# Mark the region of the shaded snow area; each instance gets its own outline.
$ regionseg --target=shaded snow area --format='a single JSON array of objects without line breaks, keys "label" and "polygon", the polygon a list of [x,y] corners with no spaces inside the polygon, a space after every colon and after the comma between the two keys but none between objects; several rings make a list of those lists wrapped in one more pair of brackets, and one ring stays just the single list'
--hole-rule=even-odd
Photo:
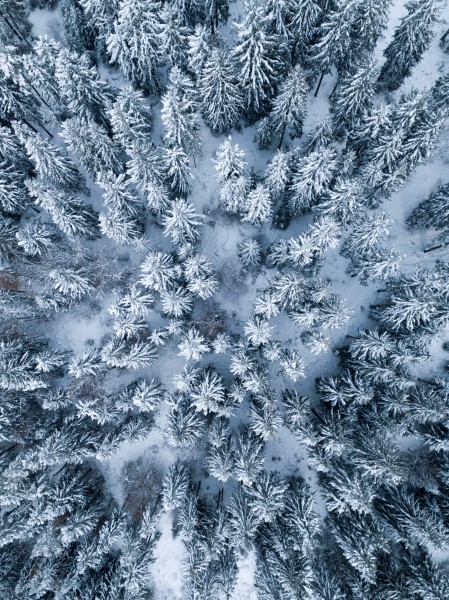
[{"label": "shaded snow area", "polygon": [[449,596],[449,16],[446,0],[0,0],[0,391],[0,600],[446,600]]}]

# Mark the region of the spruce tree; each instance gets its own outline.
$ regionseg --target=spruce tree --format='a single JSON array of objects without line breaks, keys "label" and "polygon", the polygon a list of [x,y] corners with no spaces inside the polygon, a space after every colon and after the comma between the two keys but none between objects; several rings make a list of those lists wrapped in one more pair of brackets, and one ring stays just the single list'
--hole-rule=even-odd
[{"label": "spruce tree", "polygon": [[432,28],[440,13],[441,7],[439,0],[411,0],[407,5],[407,14],[401,21],[400,25],[396,28],[393,39],[384,52],[386,60],[379,75],[379,86],[390,91],[396,90],[402,83],[404,79],[410,75],[414,66],[419,63],[424,53],[428,48],[432,39]]},{"label": "spruce tree", "polygon": [[268,126],[271,136],[279,137],[279,149],[283,142],[286,131],[289,131],[291,138],[301,137],[302,133],[302,125],[305,117],[308,88],[301,66],[294,67],[280,86],[279,93],[273,101],[273,105],[268,118]]},{"label": "spruce tree", "polygon": [[365,111],[369,109],[374,91],[374,84],[376,73],[373,62],[369,61],[360,65],[352,72],[347,74],[338,82],[338,86],[332,98],[331,112],[334,126],[334,130],[337,137],[343,137],[347,131],[351,131],[361,118]]},{"label": "spruce tree", "polygon": [[238,122],[242,98],[233,64],[229,60],[227,48],[219,46],[212,49],[202,68],[200,83],[201,110],[205,121],[215,135],[226,133]]},{"label": "spruce tree", "polygon": [[107,50],[112,64],[118,64],[122,72],[135,86],[139,87],[146,93],[158,92],[159,86],[158,68],[161,60],[160,41],[161,24],[160,13],[160,3],[156,0],[121,0],[112,33],[106,38]]},{"label": "spruce tree", "polygon": [[267,18],[263,13],[263,8],[259,6],[252,0],[245,3],[245,20],[240,24],[236,24],[238,37],[236,45],[233,50],[233,55],[237,64],[238,76],[244,98],[244,110],[247,117],[253,121],[265,110],[269,102],[274,95],[278,82],[279,74],[283,67],[282,62],[279,58],[279,42],[276,36],[267,32]]}]

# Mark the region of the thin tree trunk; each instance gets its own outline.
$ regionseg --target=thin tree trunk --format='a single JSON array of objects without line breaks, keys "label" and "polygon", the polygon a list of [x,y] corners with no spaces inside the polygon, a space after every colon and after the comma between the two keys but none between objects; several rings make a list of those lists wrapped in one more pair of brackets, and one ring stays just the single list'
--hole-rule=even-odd
[{"label": "thin tree trunk", "polygon": [[440,244],[433,247],[431,247],[424,249],[423,253],[428,253],[441,248],[445,246],[442,244]]},{"label": "thin tree trunk", "polygon": [[324,77],[324,72],[323,72],[320,77],[316,90],[315,89],[314,97],[317,97],[322,81]]},{"label": "thin tree trunk", "polygon": [[162,496],[162,494],[159,494],[156,500],[156,502],[150,515],[150,519],[152,518],[155,513],[156,510]]},{"label": "thin tree trunk", "polygon": [[325,422],[321,415],[317,412],[315,408],[312,407],[311,410],[312,413],[318,418],[321,423],[325,424]]},{"label": "thin tree trunk", "polygon": [[337,89],[339,84],[339,80],[338,79],[329,97],[329,98],[333,98],[332,97]]},{"label": "thin tree trunk", "polygon": [[26,82],[27,83],[38,98],[51,112],[55,112],[53,110],[30,81],[22,71],[22,76]]},{"label": "thin tree trunk", "polygon": [[14,444],[8,448],[7,448],[0,453],[0,456],[2,456],[7,453],[8,453],[16,447],[18,446],[18,443]]},{"label": "thin tree trunk", "polygon": [[39,134],[39,131],[30,123],[24,118],[22,116],[22,120],[37,134]]},{"label": "thin tree trunk", "polygon": [[280,140],[278,147],[278,149],[280,149],[282,145],[286,130],[287,126],[286,123],[283,128]]},{"label": "thin tree trunk", "polygon": [[444,44],[444,43],[446,39],[449,34],[449,28],[440,39],[440,43],[443,44]]}]

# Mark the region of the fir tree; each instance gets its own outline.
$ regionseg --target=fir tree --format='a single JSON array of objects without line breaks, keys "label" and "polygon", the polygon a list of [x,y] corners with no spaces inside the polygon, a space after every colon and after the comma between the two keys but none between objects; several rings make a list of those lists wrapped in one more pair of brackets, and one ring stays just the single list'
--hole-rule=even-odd
[{"label": "fir tree", "polygon": [[101,233],[110,238],[118,244],[125,245],[130,245],[143,236],[143,227],[142,222],[127,212],[116,208],[114,209],[108,209],[106,213],[100,213],[99,218],[99,226]]},{"label": "fir tree", "polygon": [[279,93],[273,101],[272,108],[269,114],[268,121],[268,125],[271,136],[279,137],[279,149],[283,142],[286,131],[289,131],[291,139],[302,136],[302,126],[305,116],[308,91],[308,87],[301,67],[298,65],[293,68],[284,81],[280,86]]},{"label": "fir tree", "polygon": [[36,165],[36,169],[41,178],[46,182],[68,192],[77,192],[86,190],[84,179],[70,159],[65,155],[55,146],[46,140],[31,132],[25,138],[24,143],[28,156]]},{"label": "fir tree", "polygon": [[246,485],[251,485],[255,480],[260,471],[263,469],[263,442],[256,434],[246,429],[242,429],[234,439],[234,444],[233,448],[235,458],[234,477]]},{"label": "fir tree", "polygon": [[246,164],[244,160],[244,153],[240,148],[238,144],[232,145],[232,138],[230,135],[218,148],[214,160],[217,180],[222,184],[231,179],[236,179],[243,175]]},{"label": "fir tree", "polygon": [[239,257],[242,264],[246,268],[259,265],[261,261],[261,248],[258,242],[254,238],[250,238],[245,240],[240,244],[239,249]]},{"label": "fir tree", "polygon": [[350,51],[352,28],[357,14],[356,9],[358,4],[358,0],[351,0],[341,5],[332,8],[326,15],[320,27],[320,35],[317,41],[309,49],[308,63],[316,75],[320,75],[318,86],[315,92],[316,97],[324,75],[330,73],[332,66],[336,66],[339,72],[348,66],[344,62],[353,60],[353,57],[348,55]]},{"label": "fir tree", "polygon": [[160,36],[161,42],[161,56],[168,58],[168,63],[172,66],[185,67],[187,60],[188,37],[189,29],[182,24],[183,15],[173,7],[169,5],[164,7],[161,14]]},{"label": "fir tree", "polygon": [[374,65],[371,61],[367,61],[359,66],[352,72],[346,74],[338,83],[336,91],[332,96],[332,101],[331,112],[336,136],[342,138],[347,131],[351,131],[363,115],[365,111],[369,109],[374,91],[374,83],[376,75]]},{"label": "fir tree", "polygon": [[261,224],[270,220],[272,209],[272,200],[268,188],[263,184],[258,184],[248,195],[243,209],[244,213],[242,220],[247,221],[254,225],[260,226]]},{"label": "fir tree", "polygon": [[242,98],[234,68],[228,57],[226,48],[219,46],[212,49],[202,68],[200,84],[200,94],[202,101],[202,112],[204,120],[214,134],[226,133],[238,122]]},{"label": "fir tree", "polygon": [[193,327],[186,332],[178,346],[180,350],[179,355],[184,357],[187,360],[192,360],[195,362],[199,361],[205,353],[209,352],[209,347],[205,338]]},{"label": "fir tree", "polygon": [[160,45],[161,20],[159,12],[161,6],[157,0],[121,0],[117,17],[114,23],[113,31],[107,38],[107,49],[111,63],[118,64],[123,74],[135,85],[147,93],[158,91],[159,83],[158,68],[161,60]]},{"label": "fir tree", "polygon": [[245,6],[245,20],[240,24],[236,24],[238,36],[237,43],[233,51],[233,55],[237,64],[239,80],[244,98],[244,109],[247,116],[253,120],[265,110],[269,101],[274,95],[282,63],[279,59],[279,40],[274,36],[266,31],[267,18],[263,13],[263,8],[258,6],[255,2],[247,2]]},{"label": "fir tree", "polygon": [[172,202],[169,209],[166,212],[163,218],[163,222],[165,229],[164,234],[171,237],[172,241],[176,244],[187,243],[195,243],[198,239],[200,235],[197,227],[202,224],[199,218],[201,216],[195,213],[193,205],[188,203],[183,199],[179,199]]},{"label": "fir tree", "polygon": [[316,36],[317,26],[323,14],[323,7],[315,0],[294,0],[289,4],[290,12],[288,23],[288,30],[290,41],[290,51],[293,62],[298,61],[303,62],[309,46]]},{"label": "fir tree", "polygon": [[200,24],[196,24],[194,33],[191,34],[188,38],[188,68],[195,76],[197,80],[199,80],[204,66],[211,49],[211,36],[207,26]]},{"label": "fir tree", "polygon": [[230,520],[229,527],[237,546],[244,555],[252,547],[253,543],[258,527],[261,522],[261,518],[251,505],[248,496],[241,487],[233,495],[227,509],[230,515]]},{"label": "fir tree", "polygon": [[335,158],[336,154],[334,148],[329,148],[325,150],[317,150],[299,160],[298,164],[294,166],[289,194],[289,206],[292,214],[299,214],[301,211],[310,209],[318,200],[332,180],[337,166]]},{"label": "fir tree", "polygon": [[171,466],[165,475],[162,484],[162,499],[165,510],[172,510],[180,507],[183,503],[188,491],[189,483],[189,475],[186,467],[182,462],[178,461]]},{"label": "fir tree", "polygon": [[212,412],[218,412],[219,407],[224,401],[225,390],[222,378],[220,376],[217,372],[211,369],[207,369],[199,377],[194,390],[190,393],[190,397],[195,408],[205,414]]},{"label": "fir tree", "polygon": [[95,42],[97,47],[104,56],[106,52],[105,46],[107,39],[112,32],[114,21],[117,17],[120,4],[119,0],[78,0],[85,13],[87,22],[90,27],[96,31]]},{"label": "fir tree", "polygon": [[173,287],[180,274],[178,267],[175,264],[171,255],[169,254],[157,252],[150,252],[142,264],[141,269],[142,275],[140,280],[143,285],[152,288],[158,292],[162,292]]},{"label": "fir tree", "polygon": [[128,86],[121,88],[112,106],[109,110],[109,116],[114,134],[116,138],[125,148],[129,148],[135,142],[144,142],[150,138],[152,130],[152,112],[150,107],[145,101],[143,95],[139,90],[135,90]]},{"label": "fir tree", "polygon": [[91,207],[81,202],[78,198],[74,197],[38,182],[33,182],[28,183],[28,189],[30,194],[35,200],[36,204],[48,212],[56,226],[66,235],[70,238],[75,238],[79,236],[89,239],[95,239],[98,234],[98,228],[96,214]]},{"label": "fir tree", "polygon": [[167,419],[167,425],[165,430],[165,434],[169,445],[176,448],[192,448],[197,445],[204,434],[204,418],[191,404],[186,398],[180,395],[175,401],[169,412]]},{"label": "fir tree", "polygon": [[55,64],[55,74],[58,82],[61,95],[73,116],[83,122],[96,121],[99,125],[108,126],[106,114],[113,97],[113,92],[107,83],[100,80],[96,68],[91,66],[87,55],[80,55],[61,50]]},{"label": "fir tree", "polygon": [[164,149],[163,161],[163,166],[166,173],[167,181],[168,185],[174,194],[186,195],[190,192],[192,175],[191,175],[188,157],[182,147],[171,147]]},{"label": "fir tree", "polygon": [[411,0],[407,5],[407,14],[401,21],[400,25],[396,28],[393,39],[384,52],[386,59],[379,76],[379,85],[391,91],[395,90],[402,84],[403,80],[411,74],[413,68],[421,59],[423,54],[430,45],[432,38],[432,27],[437,19],[441,8],[438,0]]},{"label": "fir tree", "polygon": [[197,110],[198,106],[195,98],[196,94],[191,80],[176,67],[171,68],[170,79],[166,92],[162,98],[162,104],[161,115],[164,126],[166,132],[164,138],[168,146],[180,147],[186,150],[190,149],[194,150],[199,148],[201,144],[197,131],[199,127],[198,121]]},{"label": "fir tree", "polygon": [[270,190],[274,198],[281,196],[286,191],[288,182],[289,182],[291,173],[290,159],[290,155],[278,149],[275,153],[271,161],[267,165],[265,172],[265,182]]},{"label": "fir tree", "polygon": [[98,172],[107,171],[111,171],[117,174],[123,171],[123,165],[121,159],[120,147],[109,137],[106,130],[101,126],[93,122],[84,123],[79,118],[75,117],[65,121],[62,126],[62,136],[69,150],[76,154],[81,164],[91,175],[96,176]]}]

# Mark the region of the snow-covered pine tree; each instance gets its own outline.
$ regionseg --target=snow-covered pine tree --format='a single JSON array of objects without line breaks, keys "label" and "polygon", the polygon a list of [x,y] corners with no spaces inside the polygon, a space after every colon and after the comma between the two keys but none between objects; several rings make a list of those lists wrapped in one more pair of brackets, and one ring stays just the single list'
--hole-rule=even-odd
[{"label": "snow-covered pine tree", "polygon": [[172,465],[171,465],[164,477],[162,484],[162,497],[164,508],[166,511],[178,508],[182,505],[186,497],[190,482],[190,478],[186,465],[180,461],[178,461]]},{"label": "snow-covered pine tree", "polygon": [[183,12],[178,10],[170,4],[164,6],[160,14],[160,36],[161,44],[160,49],[161,55],[170,66],[184,68],[187,62],[188,40],[189,29],[183,23],[185,19]]},{"label": "snow-covered pine tree", "polygon": [[235,545],[244,556],[252,547],[257,531],[262,519],[253,508],[250,503],[250,498],[243,488],[239,487],[232,497],[227,509],[230,516],[229,521],[229,526],[232,537],[235,541]]},{"label": "snow-covered pine tree", "polygon": [[225,389],[222,377],[212,368],[208,368],[202,372],[198,379],[194,389],[190,392],[190,396],[193,405],[197,410],[207,414],[212,412],[216,414],[219,410],[219,406],[223,403],[225,396]]},{"label": "snow-covered pine tree", "polygon": [[181,394],[175,397],[172,403],[167,419],[167,425],[164,432],[169,445],[175,448],[181,448],[186,449],[195,447],[199,442],[203,436],[205,431],[205,419],[203,415],[197,411],[186,397]]},{"label": "snow-covered pine tree", "polygon": [[287,489],[287,483],[279,477],[278,472],[269,472],[264,471],[259,476],[248,491],[250,496],[250,504],[264,522],[269,523],[276,519],[279,514],[283,512],[284,506],[284,496]]},{"label": "snow-covered pine tree", "polygon": [[[293,64],[298,61],[303,65],[309,47],[316,35],[317,27],[325,9],[328,5],[322,7],[320,2],[316,0],[293,0],[288,2],[289,16],[288,22],[289,48]],[[277,4],[276,0],[272,4]]]},{"label": "snow-covered pine tree", "polygon": [[287,76],[280,86],[278,95],[274,98],[268,118],[268,126],[270,137],[274,137],[279,138],[279,149],[282,145],[285,134],[288,130],[291,138],[301,137],[302,133],[302,126],[306,112],[306,105],[308,93],[308,87],[303,70],[300,65],[296,65],[287,75]]},{"label": "snow-covered pine tree", "polygon": [[86,190],[84,178],[79,172],[73,163],[60,149],[48,141],[31,131],[24,137],[24,145],[27,151],[28,156],[36,165],[36,169],[40,177],[47,183],[68,192],[78,192]]},{"label": "snow-covered pine tree", "polygon": [[218,283],[214,275],[214,271],[212,265],[205,255],[199,254],[193,254],[185,259],[183,266],[184,274],[187,284],[187,289],[193,294],[205,300],[213,295],[217,291]]},{"label": "snow-covered pine tree", "polygon": [[315,204],[323,194],[333,179],[337,167],[336,152],[334,148],[329,147],[328,149],[315,150],[308,155],[300,159],[296,165],[293,165],[293,169],[288,199],[290,211],[294,216],[303,211],[308,210]]},{"label": "snow-covered pine tree", "polygon": [[159,79],[158,68],[161,60],[160,41],[161,24],[160,11],[160,3],[156,0],[121,0],[117,17],[114,23],[113,29],[106,41],[111,64],[117,64],[124,75],[130,80],[132,84],[140,88],[146,93],[151,93],[159,90]]},{"label": "snow-covered pine tree", "polygon": [[76,116],[65,121],[62,125],[62,130],[61,135],[70,151],[77,155],[81,165],[94,177],[100,172],[105,171],[111,171],[117,174],[123,171],[120,146],[109,137],[106,130],[100,125],[92,121],[84,122]]},{"label": "snow-covered pine tree", "polygon": [[233,447],[235,460],[234,473],[234,477],[246,485],[251,485],[256,479],[258,475],[263,468],[263,464],[264,460],[263,453],[264,444],[261,438],[249,430],[242,428],[233,440]]},{"label": "snow-covered pine tree", "polygon": [[374,92],[374,86],[376,75],[377,75],[373,61],[367,60],[355,67],[353,72],[347,73],[339,80],[338,85],[331,99],[331,112],[335,134],[337,137],[341,138],[349,131],[351,131],[363,115],[365,111],[369,109]]},{"label": "snow-covered pine tree", "polygon": [[193,83],[187,75],[181,72],[180,67],[176,66],[170,70],[169,82],[166,93],[162,97],[162,103],[161,116],[165,131],[164,139],[168,147],[179,147],[184,149],[185,151],[189,150],[195,151],[199,149],[201,142],[198,132],[199,126],[197,110],[198,108],[198,103],[196,99],[196,92]]},{"label": "snow-covered pine tree", "polygon": [[283,425],[283,420],[276,405],[274,394],[267,392],[254,398],[252,402],[249,414],[250,426],[250,430],[258,436],[265,442],[275,437]]},{"label": "snow-covered pine tree", "polygon": [[113,208],[99,214],[99,226],[101,233],[107,236],[118,244],[125,245],[130,245],[136,242],[143,236],[144,230],[142,221],[125,210],[118,208]]},{"label": "snow-covered pine tree", "polygon": [[208,468],[212,476],[213,476],[223,483],[227,481],[232,477],[234,470],[234,455],[231,443],[231,439],[229,435],[225,440],[217,446],[211,448],[208,455],[207,460]]},{"label": "snow-covered pine tree", "polygon": [[273,327],[269,325],[268,321],[262,317],[258,316],[253,316],[247,323],[244,329],[245,335],[251,343],[256,347],[258,347],[267,343],[272,335]]},{"label": "snow-covered pine tree", "polygon": [[244,110],[247,117],[253,121],[266,110],[268,104],[275,92],[283,66],[281,41],[274,35],[267,32],[267,18],[264,14],[263,7],[258,5],[254,0],[250,0],[245,3],[245,18],[242,23],[236,23],[237,33],[237,42],[233,50],[233,56],[237,64],[238,76],[244,98]]},{"label": "snow-covered pine tree", "polygon": [[142,274],[140,281],[143,285],[151,288],[159,292],[165,291],[173,287],[175,283],[180,277],[181,272],[179,268],[175,263],[172,256],[168,253],[154,252],[150,252],[140,266]]},{"label": "snow-covered pine tree", "polygon": [[201,110],[204,120],[214,134],[218,135],[229,131],[238,121],[241,110],[242,97],[238,83],[234,66],[229,58],[229,52],[224,46],[220,45],[211,50],[202,67],[201,76],[199,77],[201,104]]},{"label": "snow-covered pine tree", "polygon": [[280,197],[286,190],[291,174],[290,156],[289,154],[278,149],[271,160],[267,165],[265,172],[265,182],[274,198]]},{"label": "snow-covered pine tree", "polygon": [[117,17],[120,4],[120,0],[79,0],[79,3],[83,9],[86,16],[87,25],[96,31],[95,40],[95,45],[102,55],[106,57],[106,42],[113,29],[114,22]]},{"label": "snow-covered pine tree", "polygon": [[164,152],[162,157],[163,163],[163,168],[165,172],[167,184],[175,195],[180,195],[185,196],[190,192],[191,186],[192,175],[190,170],[189,159],[186,153],[182,147],[175,146],[175,147],[164,148]]},{"label": "snow-covered pine tree", "polygon": [[383,281],[395,275],[398,269],[403,256],[398,251],[393,248],[388,249],[378,246],[374,246],[368,253],[364,254],[355,255],[348,270],[348,272],[354,275],[359,273],[362,284],[367,285],[368,281]]},{"label": "snow-covered pine tree", "polygon": [[231,135],[218,147],[214,160],[215,168],[217,172],[216,177],[219,183],[224,183],[230,179],[236,179],[243,175],[246,164],[244,152],[241,149],[238,144],[233,145]]},{"label": "snow-covered pine tree", "polygon": [[379,85],[390,91],[394,91],[402,84],[403,80],[411,74],[413,68],[421,59],[423,54],[430,45],[432,38],[432,28],[441,11],[441,3],[437,0],[410,0],[407,4],[407,14],[396,29],[392,40],[384,52],[386,59],[379,76]]},{"label": "snow-covered pine tree", "polygon": [[337,6],[332,6],[325,16],[319,28],[319,36],[316,42],[309,47],[307,62],[308,66],[319,80],[315,95],[316,97],[324,75],[329,74],[333,66],[336,66],[338,71],[347,70],[349,64],[353,61],[355,57],[350,56],[352,28],[357,15],[356,9],[360,0],[349,0]]},{"label": "snow-covered pine tree", "polygon": [[108,126],[107,112],[113,98],[113,92],[108,83],[100,79],[96,68],[92,66],[87,55],[83,54],[71,53],[63,49],[56,58],[55,72],[61,95],[73,116],[83,122],[96,121],[99,125]]},{"label": "snow-covered pine tree", "polygon": [[36,204],[48,212],[55,225],[66,235],[70,238],[75,238],[79,236],[89,239],[95,239],[98,235],[98,222],[96,214],[91,207],[83,203],[80,199],[58,190],[50,186],[45,185],[35,180],[28,182],[27,186],[30,194],[35,200]]},{"label": "snow-covered pine tree", "polygon": [[361,189],[360,182],[354,178],[350,179],[337,179],[330,189],[327,191],[323,201],[319,202],[316,208],[316,216],[331,219],[343,225],[347,225],[354,219],[361,207]]},{"label": "snow-covered pine tree", "polygon": [[254,189],[249,192],[243,208],[243,215],[242,220],[249,222],[254,225],[258,226],[269,221],[272,213],[272,200],[268,188],[263,184],[259,182]]},{"label": "snow-covered pine tree", "polygon": [[21,215],[30,203],[30,199],[23,181],[23,177],[22,173],[15,171],[13,167],[3,162],[0,164],[3,168],[0,177],[0,209],[3,214],[10,215]]},{"label": "snow-covered pine tree", "polygon": [[202,224],[200,215],[195,212],[194,206],[183,199],[178,199],[173,201],[165,213],[163,218],[164,230],[164,235],[169,236],[175,244],[194,243],[199,239],[200,235],[198,227]]},{"label": "snow-covered pine tree", "polygon": [[120,340],[113,337],[102,349],[102,360],[110,367],[130,369],[136,369],[142,367],[152,366],[158,355],[154,345],[148,341],[140,340]]},{"label": "snow-covered pine tree", "polygon": [[206,25],[198,23],[196,24],[194,32],[188,37],[188,68],[199,82],[201,74],[203,68],[211,49],[212,40],[209,29]]},{"label": "snow-covered pine tree", "polygon": [[15,234],[17,245],[22,249],[24,253],[30,256],[39,258],[46,254],[53,245],[58,239],[58,235],[54,226],[38,220],[34,222],[25,224],[19,228]]},{"label": "snow-covered pine tree", "polygon": [[61,51],[61,47],[58,41],[46,37],[38,37],[33,44],[33,52],[22,55],[22,63],[24,71],[23,77],[37,90],[45,103],[54,111],[60,114],[64,109],[64,105],[56,76],[56,61]]},{"label": "snow-covered pine tree", "polygon": [[345,240],[342,245],[341,253],[348,258],[357,258],[358,255],[367,253],[380,242],[381,239],[389,234],[391,222],[390,216],[383,212],[370,215],[367,214],[361,217],[355,224],[349,236]]},{"label": "snow-covered pine tree", "polygon": [[54,289],[63,295],[75,299],[80,299],[84,294],[93,292],[94,287],[82,269],[78,268],[76,269],[67,267],[63,269],[57,269],[51,270],[48,274],[48,276]]},{"label": "snow-covered pine tree", "polygon": [[124,174],[116,175],[110,171],[98,173],[97,184],[103,189],[103,196],[104,204],[112,211],[116,211],[134,217],[138,216],[141,212],[141,207],[140,200],[130,187],[127,182]]},{"label": "snow-covered pine tree", "polygon": [[407,224],[412,227],[419,228],[434,228],[438,230],[449,228],[449,184],[444,184],[436,188],[425,200],[421,201],[418,205],[412,212],[407,219]]},{"label": "snow-covered pine tree", "polygon": [[256,239],[252,238],[248,238],[243,241],[239,246],[239,258],[242,264],[246,268],[254,267],[260,264],[261,258],[261,249],[260,245]]},{"label": "snow-covered pine tree", "polygon": [[109,116],[115,138],[117,139],[124,148],[129,148],[135,142],[146,142],[151,136],[153,118],[151,108],[145,101],[143,94],[140,90],[136,90],[129,86],[125,86],[120,89],[117,95],[112,106],[109,110]]},{"label": "snow-covered pine tree", "polygon": [[201,360],[202,356],[210,351],[209,345],[204,337],[198,332],[196,328],[192,327],[191,326],[183,336],[178,346],[180,351],[179,355],[184,357],[187,360],[191,360],[195,362]]},{"label": "snow-covered pine tree", "polygon": [[353,24],[353,35],[351,41],[351,54],[356,57],[369,54],[374,51],[375,46],[383,31],[387,25],[390,7],[392,0],[366,0],[357,4],[355,18]]}]

